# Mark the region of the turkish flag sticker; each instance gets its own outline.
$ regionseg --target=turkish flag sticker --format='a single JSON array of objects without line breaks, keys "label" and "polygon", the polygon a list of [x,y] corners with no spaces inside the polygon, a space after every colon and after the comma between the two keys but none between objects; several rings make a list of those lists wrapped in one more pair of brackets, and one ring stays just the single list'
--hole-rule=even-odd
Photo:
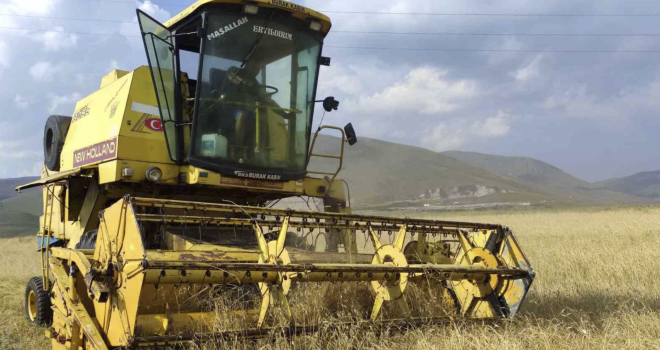
[{"label": "turkish flag sticker", "polygon": [[163,128],[161,119],[155,118],[150,118],[145,121],[145,126],[149,129],[154,131],[161,132],[163,131]]}]

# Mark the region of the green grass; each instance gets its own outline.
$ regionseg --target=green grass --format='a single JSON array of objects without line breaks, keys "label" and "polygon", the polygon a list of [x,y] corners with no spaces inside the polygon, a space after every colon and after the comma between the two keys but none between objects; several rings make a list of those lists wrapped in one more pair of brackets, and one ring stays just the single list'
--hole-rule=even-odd
[{"label": "green grass", "polygon": [[0,202],[0,238],[7,238],[25,235],[35,235],[39,228],[39,217],[42,212],[42,198],[41,189],[24,192]]}]

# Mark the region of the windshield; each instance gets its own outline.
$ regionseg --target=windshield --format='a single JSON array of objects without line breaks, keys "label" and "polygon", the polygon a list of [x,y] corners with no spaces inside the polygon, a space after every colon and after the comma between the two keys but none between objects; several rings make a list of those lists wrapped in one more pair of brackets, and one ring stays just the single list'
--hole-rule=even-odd
[{"label": "windshield", "polygon": [[310,30],[307,23],[288,16],[280,17],[271,14],[249,15],[234,13],[212,13],[209,17],[201,70],[201,85],[198,95],[191,158],[210,164],[246,170],[301,172],[305,170],[314,95],[315,82],[321,43],[320,34]]}]

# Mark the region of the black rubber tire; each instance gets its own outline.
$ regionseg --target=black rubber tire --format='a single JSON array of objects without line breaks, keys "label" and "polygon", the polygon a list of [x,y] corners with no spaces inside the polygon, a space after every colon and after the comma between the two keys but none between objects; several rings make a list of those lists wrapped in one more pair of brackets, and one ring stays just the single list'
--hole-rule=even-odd
[{"label": "black rubber tire", "polygon": [[75,245],[75,249],[95,249],[95,246],[97,238],[98,233],[98,229],[96,229],[84,233],[81,237],[79,242]]},{"label": "black rubber tire", "polygon": [[[50,326],[52,322],[53,312],[51,308],[50,293],[43,288],[43,284],[42,277],[34,277],[29,280],[26,288],[25,297],[25,310],[27,321],[35,325],[46,326]],[[30,293],[33,293],[36,298],[36,313],[33,319],[30,315],[30,305],[29,299]]]},{"label": "black rubber tire", "polygon": [[60,156],[72,118],[64,116],[53,115],[48,118],[45,126],[44,135],[44,162],[48,169],[52,171],[58,171],[60,167]]}]

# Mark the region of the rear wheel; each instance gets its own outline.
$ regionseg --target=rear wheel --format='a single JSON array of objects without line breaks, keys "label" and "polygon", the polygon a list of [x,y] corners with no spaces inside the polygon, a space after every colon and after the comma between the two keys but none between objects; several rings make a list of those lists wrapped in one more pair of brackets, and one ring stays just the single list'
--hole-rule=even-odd
[{"label": "rear wheel", "polygon": [[45,126],[43,143],[44,145],[44,162],[48,169],[54,171],[58,171],[60,167],[60,156],[71,121],[71,117],[53,115],[48,118]]},{"label": "rear wheel", "polygon": [[26,317],[30,323],[42,326],[49,326],[52,321],[53,312],[51,308],[50,296],[48,291],[44,290],[42,277],[34,277],[29,280],[26,288],[25,297],[25,305]]}]

